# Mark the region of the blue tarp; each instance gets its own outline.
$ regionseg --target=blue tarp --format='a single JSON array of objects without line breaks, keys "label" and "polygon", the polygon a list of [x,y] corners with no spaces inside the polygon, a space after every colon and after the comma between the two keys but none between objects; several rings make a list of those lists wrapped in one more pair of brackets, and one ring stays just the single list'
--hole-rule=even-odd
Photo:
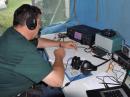
[{"label": "blue tarp", "polygon": [[[49,33],[47,32],[51,33],[61,31],[66,31],[67,27],[75,25],[82,24],[88,25],[96,28],[103,29],[112,29],[116,31],[121,34],[124,39],[125,39],[127,44],[130,45],[130,32],[129,34],[130,28],[130,0],[70,0],[70,16],[69,20],[64,23],[61,23],[47,27],[42,30],[42,34]],[[76,2],[75,10],[74,12],[74,2]]]}]

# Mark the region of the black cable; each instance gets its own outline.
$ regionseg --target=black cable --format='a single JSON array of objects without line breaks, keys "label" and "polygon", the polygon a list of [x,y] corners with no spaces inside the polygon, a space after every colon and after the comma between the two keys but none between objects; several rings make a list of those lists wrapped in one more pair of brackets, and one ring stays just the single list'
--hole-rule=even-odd
[{"label": "black cable", "polygon": [[69,61],[72,60],[73,57],[69,57],[71,58],[68,58],[65,70],[66,70],[68,65],[69,65]]},{"label": "black cable", "polygon": [[62,88],[63,89],[68,86],[69,86],[71,82],[72,82],[80,76],[80,73],[79,75],[74,77],[71,81],[67,82]]},{"label": "black cable", "polygon": [[103,58],[97,55],[91,55],[94,57],[104,60],[109,60],[104,58]]},{"label": "black cable", "polygon": [[[112,69],[112,71],[115,75],[116,77],[116,81],[117,79],[118,83],[121,83],[118,81],[124,74],[124,72],[119,71],[121,70],[116,70]],[[118,77],[116,72],[115,71],[122,73],[119,77]]]},{"label": "black cable", "polygon": [[[109,88],[108,84],[105,82],[104,77],[105,76],[97,76],[95,77],[102,81],[102,84],[104,84],[105,88]],[[98,77],[103,77],[103,79],[102,79]]]},{"label": "black cable", "polygon": [[[115,85],[121,85],[120,81],[116,80],[118,79],[113,76],[97,76],[95,77],[103,82],[99,84],[104,84],[105,88],[109,88],[108,84]],[[113,83],[109,83],[105,82],[105,80],[104,79],[107,78],[107,77],[114,82],[118,83],[117,84]],[[103,77],[103,79],[100,78],[101,77]]]},{"label": "black cable", "polygon": [[[123,76],[124,73],[119,70],[114,70],[113,68],[112,71],[115,74],[115,77],[114,76],[101,76],[105,78],[105,77],[107,77],[112,80],[113,82],[116,82],[117,84],[121,85],[121,82],[119,80],[121,78],[121,76]],[[119,72],[122,73],[119,77],[118,77],[116,72]],[[100,75],[99,77],[96,77],[101,80],[99,77],[101,77]],[[113,84],[113,83],[107,83],[107,84]],[[115,72],[115,71],[117,71]]]},{"label": "black cable", "polygon": [[112,59],[109,59],[105,61],[98,65],[96,66],[98,67],[106,63]]},{"label": "black cable", "polygon": [[107,77],[113,81],[113,82],[120,83],[114,76],[105,76],[103,77]]},{"label": "black cable", "polygon": [[[79,73],[79,75],[74,77],[71,81],[67,82],[62,88],[62,89],[67,86],[73,81],[81,75]],[[69,57],[71,58],[68,58],[67,63],[65,70],[66,70],[68,65],[69,65],[69,61],[73,59],[73,57]]]}]

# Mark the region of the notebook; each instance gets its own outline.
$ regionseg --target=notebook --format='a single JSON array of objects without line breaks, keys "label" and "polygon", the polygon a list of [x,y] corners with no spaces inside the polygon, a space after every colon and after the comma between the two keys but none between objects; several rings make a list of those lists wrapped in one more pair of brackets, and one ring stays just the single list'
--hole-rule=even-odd
[{"label": "notebook", "polygon": [[122,85],[118,86],[112,87],[101,89],[87,90],[86,93],[88,97],[130,97],[130,74],[127,73],[122,83]]}]

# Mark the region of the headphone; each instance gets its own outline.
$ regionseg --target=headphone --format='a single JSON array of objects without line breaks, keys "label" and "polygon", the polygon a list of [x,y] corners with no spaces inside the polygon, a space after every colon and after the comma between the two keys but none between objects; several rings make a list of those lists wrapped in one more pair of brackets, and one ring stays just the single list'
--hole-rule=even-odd
[{"label": "headphone", "polygon": [[30,30],[34,30],[36,28],[37,24],[37,22],[36,18],[33,17],[35,16],[29,16],[31,17],[27,18],[26,23],[27,28]]},{"label": "headphone", "polygon": [[40,9],[34,6],[28,4],[24,4],[18,8],[14,13],[14,15],[13,26],[17,26],[18,24],[23,25],[24,25],[25,22],[25,24],[29,30],[34,30],[36,28],[37,24],[37,18],[38,14],[42,14],[41,13]]},{"label": "headphone", "polygon": [[90,62],[86,60],[80,60],[80,57],[74,56],[72,59],[71,65],[73,69],[79,70],[79,68],[81,72],[85,75],[89,73],[91,72],[89,71],[96,71],[97,70],[97,66],[95,66]]}]

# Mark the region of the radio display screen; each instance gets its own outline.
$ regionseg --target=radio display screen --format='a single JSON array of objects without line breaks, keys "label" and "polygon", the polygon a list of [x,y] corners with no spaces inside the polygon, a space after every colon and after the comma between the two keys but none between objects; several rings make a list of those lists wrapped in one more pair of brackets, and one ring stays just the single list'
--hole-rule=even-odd
[{"label": "radio display screen", "polygon": [[74,38],[80,40],[81,40],[82,36],[82,34],[78,32],[75,32],[74,34]]}]

